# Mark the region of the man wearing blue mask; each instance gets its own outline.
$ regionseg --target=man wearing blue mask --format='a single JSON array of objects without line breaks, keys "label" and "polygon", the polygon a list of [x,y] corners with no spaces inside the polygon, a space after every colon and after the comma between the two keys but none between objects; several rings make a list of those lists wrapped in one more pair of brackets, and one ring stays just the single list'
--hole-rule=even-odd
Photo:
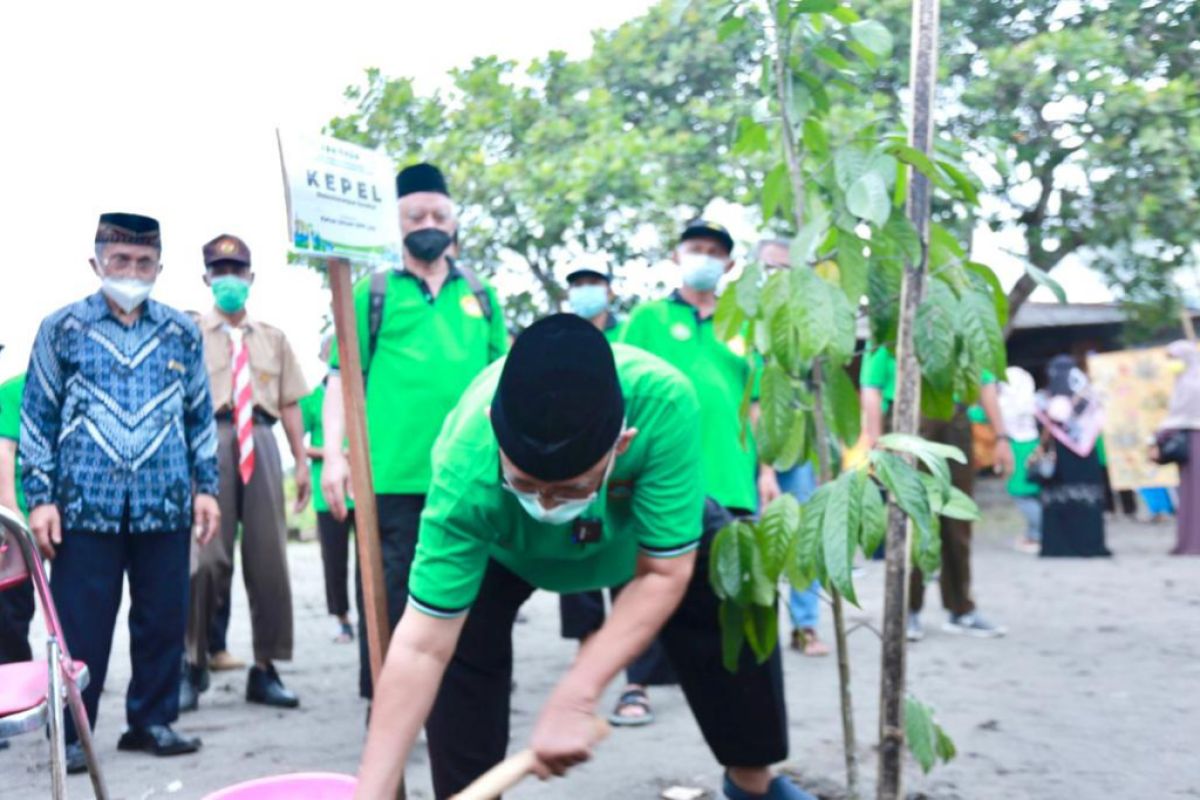
[{"label": "man wearing blue mask", "polygon": [[182,710],[196,709],[198,693],[206,687],[214,618],[227,620],[235,539],[240,523],[242,570],[250,605],[254,660],[247,677],[246,700],[276,707],[297,707],[300,699],[283,685],[274,662],[291,660],[293,647],[292,601],[286,554],[286,529],[282,463],[272,426],[281,420],[295,462],[296,510],[302,510],[309,500],[311,485],[299,400],[309,393],[295,354],[282,331],[247,315],[246,303],[254,278],[249,247],[236,236],[222,234],[203,246],[204,280],[213,292],[214,308],[200,322],[217,426],[222,524],[220,535],[211,547],[199,553],[193,576],[187,638],[187,659],[179,691]]},{"label": "man wearing blue mask", "polygon": [[602,272],[589,268],[581,268],[573,271],[566,276],[568,287],[568,306],[572,312],[588,320],[600,330],[610,342],[618,341],[625,327],[613,308],[615,297],[611,287],[613,275],[609,272]]},{"label": "man wearing blue mask", "polygon": [[[506,755],[513,661],[512,630],[518,609],[536,588],[568,593],[625,584],[606,622],[587,642],[548,698],[533,730],[534,771],[541,776],[558,775],[588,758],[595,734],[596,703],[610,680],[660,633],[696,720],[716,759],[726,768],[725,795],[729,799],[813,800],[784,777],[773,777],[768,766],[787,756],[787,723],[779,664],[758,664],[747,651],[736,673],[723,668],[717,597],[708,582],[707,558],[711,538],[729,516],[704,500],[699,486],[699,403],[688,379],[660,359],[636,348],[607,343],[595,327],[572,314],[557,314],[534,323],[517,338],[507,359],[486,369],[466,390],[442,428],[432,452],[432,481],[421,521],[407,607],[393,635],[375,697],[356,797],[393,798],[420,727],[425,726],[436,798],[452,797]],[[618,769],[610,793],[624,797]]]}]

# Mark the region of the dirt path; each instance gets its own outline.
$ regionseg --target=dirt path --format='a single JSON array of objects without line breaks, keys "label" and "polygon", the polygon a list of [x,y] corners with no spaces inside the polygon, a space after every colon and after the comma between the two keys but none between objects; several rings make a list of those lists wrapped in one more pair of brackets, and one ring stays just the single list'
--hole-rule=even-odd
[{"label": "dirt path", "polygon": [[[1018,519],[990,481],[983,488],[987,518],[977,533],[976,596],[982,611],[1010,628],[1009,636],[999,641],[966,640],[942,633],[936,587],[928,593],[927,639],[910,650],[911,688],[932,706],[959,746],[959,759],[925,777],[910,768],[909,788],[938,800],[1149,798],[1200,797],[1200,761],[1195,752],[1200,710],[1200,559],[1168,559],[1173,528],[1126,522],[1110,523],[1108,540],[1117,557],[1106,561],[1045,561],[1016,553],[1009,547]],[[198,712],[182,717],[179,730],[204,737],[199,756],[160,760],[114,749],[123,721],[122,700],[129,673],[127,632],[122,614],[96,736],[114,798],[200,798],[207,791],[260,775],[299,770],[355,771],[366,705],[356,697],[356,650],[330,644],[332,628],[324,613],[319,554],[315,543],[290,548],[296,610],[298,657],[280,668],[285,681],[301,695],[303,707],[282,713],[244,703],[244,674],[218,673]],[[523,786],[513,798],[656,798],[665,786],[680,784],[716,790],[720,777],[679,694],[676,690],[656,690],[652,696],[659,721],[645,729],[617,731],[591,762],[564,781]],[[790,766],[818,793],[835,792],[842,774],[834,660],[808,660],[788,651],[786,665],[792,741]],[[530,622],[517,628],[518,688],[514,697],[513,740],[524,743],[540,703],[574,650],[557,636],[556,598],[539,592],[525,609]],[[865,779],[873,775],[878,682],[878,641],[862,628],[852,638],[855,697]],[[48,796],[45,740],[27,735],[0,754],[5,800],[39,800]],[[851,620],[878,623],[882,565],[869,563],[857,582],[864,606]],[[243,657],[250,652],[246,598],[238,587],[231,633],[233,650]],[[410,767],[410,798],[431,798],[424,749],[420,746]],[[85,776],[69,779],[72,797],[91,796]],[[829,614],[822,610],[822,628],[828,632]]]}]

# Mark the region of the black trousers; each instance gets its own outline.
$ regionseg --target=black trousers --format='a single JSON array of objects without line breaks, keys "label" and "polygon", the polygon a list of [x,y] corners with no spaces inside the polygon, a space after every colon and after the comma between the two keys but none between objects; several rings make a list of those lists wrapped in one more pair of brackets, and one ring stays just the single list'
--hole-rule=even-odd
[{"label": "black trousers", "polygon": [[350,547],[350,534],[355,522],[354,513],[351,509],[344,521],[338,521],[331,512],[318,512],[317,517],[318,534],[323,566],[326,601],[328,613],[337,616],[346,615],[349,610],[348,587],[348,575]]},{"label": "black trousers", "polygon": [[[133,728],[172,723],[178,716],[179,678],[188,615],[190,531],[131,533],[126,529],[119,534],[67,531],[52,563],[51,589],[70,655],[86,663],[92,679],[81,695],[92,727],[96,723],[100,693],[104,686],[125,576],[128,572],[131,597],[129,623],[132,676],[126,695],[126,720]],[[65,715],[67,742],[78,739],[70,714]]]},{"label": "black trousers", "polygon": [[[560,595],[560,610],[561,634],[563,638],[582,640],[600,628],[606,619],[605,601],[601,590]],[[678,685],[678,681],[662,643],[656,638],[645,651],[626,667],[626,679],[629,684],[648,686]],[[615,587],[609,591],[613,602],[619,593],[621,587]]]},{"label": "black trousers", "polygon": [[[381,550],[388,609],[389,628],[394,630],[407,604],[409,576],[415,552],[420,516],[425,504],[425,495],[407,494],[378,494],[376,498]],[[360,697],[372,698],[372,686],[366,628],[364,615],[360,614],[358,623],[360,662]],[[356,565],[356,603],[358,608],[363,608],[361,575]]]},{"label": "black trousers", "polygon": [[22,584],[0,593],[0,664],[28,661],[32,659],[32,650],[29,643],[30,624],[35,611],[33,580],[28,580]]},{"label": "black trousers", "polygon": [[[736,673],[727,672],[722,663],[718,611],[719,603],[708,582],[708,549],[716,528],[706,530],[693,575],[681,605],[664,626],[659,637],[678,676],[683,691],[707,743],[719,764],[737,767],[761,767],[786,759],[788,750],[787,720],[779,649],[761,666],[747,650]],[[513,658],[512,631],[517,611],[535,588],[494,561],[489,564],[478,598],[470,611],[426,726],[435,796],[443,799],[455,794],[505,756],[509,737],[510,691]]]}]

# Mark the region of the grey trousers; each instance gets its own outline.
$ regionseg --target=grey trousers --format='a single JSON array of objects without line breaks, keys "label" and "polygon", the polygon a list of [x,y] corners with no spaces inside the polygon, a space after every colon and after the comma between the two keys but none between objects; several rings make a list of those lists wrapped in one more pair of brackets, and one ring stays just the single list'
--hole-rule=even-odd
[{"label": "grey trousers", "polygon": [[286,550],[286,529],[282,467],[278,449],[271,426],[254,423],[255,468],[249,484],[243,486],[238,472],[235,430],[232,423],[218,421],[219,504],[221,513],[221,531],[206,547],[194,549],[186,650],[190,664],[207,668],[210,621],[217,612],[223,597],[227,597],[232,579],[234,538],[241,523],[241,564],[250,607],[254,657],[256,662],[291,660],[293,648],[293,614]]}]

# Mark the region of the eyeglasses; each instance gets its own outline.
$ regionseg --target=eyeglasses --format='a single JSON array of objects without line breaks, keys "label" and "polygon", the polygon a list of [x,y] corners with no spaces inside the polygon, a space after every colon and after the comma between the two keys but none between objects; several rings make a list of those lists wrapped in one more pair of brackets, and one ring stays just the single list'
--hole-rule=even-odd
[{"label": "eyeglasses", "polygon": [[158,259],[144,256],[136,259],[126,254],[118,253],[106,257],[102,263],[106,270],[111,273],[126,273],[133,271],[139,275],[152,277],[159,269],[161,263]]}]

